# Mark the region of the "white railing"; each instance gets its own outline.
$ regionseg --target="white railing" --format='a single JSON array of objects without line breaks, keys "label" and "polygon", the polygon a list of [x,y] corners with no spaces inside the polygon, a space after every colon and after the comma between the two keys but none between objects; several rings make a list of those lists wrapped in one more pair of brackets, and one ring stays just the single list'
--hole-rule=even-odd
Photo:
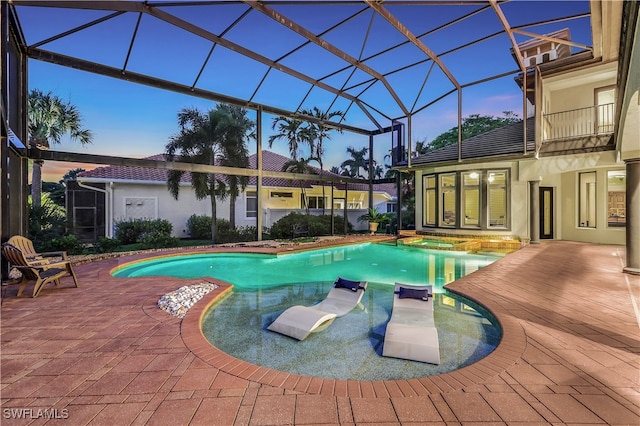
[{"label": "white railing", "polygon": [[542,140],[546,141],[571,138],[585,136],[600,135],[613,133],[614,129],[614,103],[607,104],[548,114],[543,114],[542,127]]}]

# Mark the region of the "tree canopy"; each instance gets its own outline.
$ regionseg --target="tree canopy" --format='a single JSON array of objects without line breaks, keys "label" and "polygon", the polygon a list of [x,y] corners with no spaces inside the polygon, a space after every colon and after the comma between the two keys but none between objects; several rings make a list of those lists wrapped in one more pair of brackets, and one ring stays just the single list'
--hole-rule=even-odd
[{"label": "tree canopy", "polygon": [[[486,115],[472,114],[462,119],[462,140],[511,124],[521,121],[515,112],[509,111],[503,111],[504,117],[497,117],[490,115]],[[428,145],[428,151],[433,151],[449,145],[458,143],[458,127],[456,126],[434,138]]]}]

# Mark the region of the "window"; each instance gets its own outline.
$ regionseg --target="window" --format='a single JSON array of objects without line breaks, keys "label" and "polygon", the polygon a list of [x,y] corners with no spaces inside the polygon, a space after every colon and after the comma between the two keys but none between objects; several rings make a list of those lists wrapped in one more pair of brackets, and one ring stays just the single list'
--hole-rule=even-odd
[{"label": "window", "polygon": [[436,226],[436,175],[428,175],[423,177],[423,184],[424,194],[423,205],[423,222],[424,226]]},{"label": "window", "polygon": [[386,212],[389,213],[393,213],[397,212],[397,203],[393,202],[387,202],[386,205]]},{"label": "window", "polygon": [[445,174],[440,176],[440,195],[441,199],[440,212],[440,226],[447,227],[455,227],[456,223],[456,174]]},{"label": "window", "polygon": [[461,215],[463,227],[479,227],[480,223],[480,173],[476,171],[462,173],[462,189],[461,208],[464,216]]},{"label": "window", "polygon": [[579,173],[578,215],[578,226],[584,228],[596,228],[596,172],[594,171],[590,172]]},{"label": "window", "polygon": [[508,229],[510,225],[509,213],[510,205],[509,170],[492,169],[486,170],[473,170],[440,174],[423,175],[423,191],[422,222],[424,227],[439,227],[467,229]]},{"label": "window", "polygon": [[487,177],[488,207],[489,227],[506,227],[507,225],[506,218],[508,217],[507,208],[508,193],[507,188],[508,179],[507,171],[494,171],[490,170]]},{"label": "window", "polygon": [[623,170],[607,171],[607,198],[608,196],[607,207],[608,215],[607,222],[609,227],[624,227],[626,224],[626,172]]},{"label": "window", "polygon": [[307,199],[308,207],[314,209],[320,209],[324,208],[325,204],[325,200],[326,199],[321,196],[307,196]]},{"label": "window", "polygon": [[270,193],[270,197],[273,198],[293,198],[293,193],[291,192],[279,192],[273,191]]},{"label": "window", "polygon": [[248,218],[257,217],[257,191],[246,191],[246,217]]}]

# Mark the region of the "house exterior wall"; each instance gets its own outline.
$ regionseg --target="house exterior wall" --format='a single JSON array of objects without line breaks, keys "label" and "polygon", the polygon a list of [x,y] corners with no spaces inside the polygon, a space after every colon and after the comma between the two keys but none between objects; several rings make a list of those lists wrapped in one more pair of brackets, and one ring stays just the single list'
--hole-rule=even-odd
[{"label": "house exterior wall", "polygon": [[[191,215],[211,215],[211,207],[209,199],[198,200],[190,186],[184,186],[180,189],[178,200],[174,199],[168,191],[166,184],[146,183],[141,184],[133,183],[114,183],[112,190],[114,224],[119,221],[134,218],[165,219],[172,223],[173,227],[172,235],[181,238],[188,237],[187,220]],[[217,201],[217,218],[229,218],[229,202],[222,203]],[[134,204],[141,200],[145,203],[137,212],[131,204],[127,207],[127,201]],[[149,203],[146,208],[146,199]]]},{"label": "house exterior wall", "polygon": [[[114,182],[110,189],[114,227],[118,221],[135,218],[164,219],[169,220],[173,226],[172,236],[183,238],[189,237],[187,221],[191,215],[211,215],[210,199],[198,200],[189,185],[182,186],[177,201],[172,197],[164,183],[137,182]],[[268,227],[285,215],[293,211],[305,211],[301,206],[301,188],[284,188],[262,187],[263,205],[263,226]],[[365,213],[368,203],[368,191],[355,191],[349,191],[349,203],[363,205],[362,209],[348,209],[348,219],[355,230],[365,230],[368,224],[357,222],[357,217]],[[255,187],[248,187],[236,200],[236,226],[256,226],[256,217],[247,216],[247,199],[249,194],[255,191]],[[217,218],[230,219],[230,199],[223,201],[217,200]],[[389,196],[378,192],[374,192],[374,205],[382,212],[386,212],[386,204],[391,200]],[[322,197],[322,186],[305,189],[306,196]],[[334,198],[344,197],[344,191],[334,190]],[[325,198],[331,200],[331,189],[326,187]],[[310,209],[311,214],[321,214],[323,209]],[[334,214],[342,216],[342,209],[335,208]],[[331,211],[331,205],[327,202],[326,215]],[[286,193],[290,193],[291,197],[281,196]]]},{"label": "house exterior wall", "polygon": [[[625,227],[612,227],[608,225],[608,191],[617,189],[607,184],[607,175],[608,171],[624,170],[624,164],[616,162],[614,150],[605,152],[543,158],[539,160],[523,161],[520,167],[522,180],[533,180],[542,177],[539,185],[553,187],[555,193],[556,239],[619,245],[625,244]],[[579,173],[596,172],[596,222],[595,227],[580,227],[578,215],[579,191],[578,185]]]},{"label": "house exterior wall", "polygon": [[[305,212],[301,205],[301,189],[292,187],[286,188],[262,187],[263,226],[268,227],[287,214],[294,211]],[[361,191],[349,190],[348,195],[348,203],[349,207],[347,215],[349,221],[352,225],[354,230],[366,230],[369,224],[356,221],[358,217],[366,212],[369,196],[367,191]],[[247,216],[247,197],[256,188],[250,187],[236,199],[236,226],[256,226],[256,218]],[[373,192],[373,206],[383,213],[387,211],[387,203],[392,201],[388,195],[378,192]],[[335,200],[333,214],[343,216],[343,203],[339,198],[344,199],[346,191],[333,190],[333,196]],[[315,197],[322,198],[322,186],[315,186],[311,188],[305,188],[306,197]],[[325,187],[325,197],[327,201],[325,208],[325,214],[330,214],[331,208],[331,187]],[[322,208],[310,208],[310,213],[317,215],[322,214]],[[291,197],[279,196],[273,193],[291,193]],[[360,208],[353,207],[360,206]]]},{"label": "house exterior wall", "polygon": [[[608,222],[608,192],[619,190],[622,186],[613,186],[607,183],[608,172],[624,170],[624,163],[616,162],[614,150],[605,152],[546,157],[508,162],[488,162],[476,164],[424,169],[416,171],[416,229],[420,232],[472,235],[510,235],[525,239],[530,238],[530,208],[529,181],[538,181],[541,187],[551,187],[554,191],[554,238],[558,239],[605,244],[624,245],[626,236],[624,227],[611,227]],[[460,172],[484,169],[501,169],[507,167],[510,171],[510,226],[506,230],[488,229],[480,230],[460,228],[427,227],[423,225],[423,205],[424,192],[422,176],[434,173]],[[592,227],[579,226],[578,212],[579,196],[578,182],[580,173],[595,172],[596,180],[596,216],[596,224]]]}]

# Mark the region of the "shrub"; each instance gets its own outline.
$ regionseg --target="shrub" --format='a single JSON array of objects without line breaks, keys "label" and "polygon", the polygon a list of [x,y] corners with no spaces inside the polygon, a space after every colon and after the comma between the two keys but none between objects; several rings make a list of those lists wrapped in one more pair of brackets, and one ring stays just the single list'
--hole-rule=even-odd
[{"label": "shrub", "polygon": [[115,237],[123,244],[132,244],[141,241],[143,234],[150,233],[158,233],[170,237],[173,226],[168,220],[162,219],[157,219],[153,220],[147,219],[127,219],[116,223],[116,228]]},{"label": "shrub", "polygon": [[187,221],[187,227],[191,238],[198,239],[211,239],[211,217],[204,215],[201,216],[193,214]]},{"label": "shrub", "polygon": [[[255,227],[251,226],[232,228],[230,223],[227,219],[218,218],[216,221],[216,235],[215,242],[219,243],[242,242],[255,240],[257,232]],[[205,215],[199,216],[194,214],[187,220],[187,225],[191,237],[197,239],[206,239],[211,240],[211,217]]]},{"label": "shrub", "polygon": [[179,244],[179,239],[168,234],[162,230],[151,230],[145,232],[141,235],[139,240],[142,249],[151,249],[160,248],[177,247]]},{"label": "shrub", "polygon": [[34,206],[29,196],[29,214],[28,225],[29,235],[37,251],[48,251],[45,247],[52,239],[64,236],[66,231],[66,216],[65,209],[54,203],[50,198],[48,193],[43,193],[40,206]]},{"label": "shrub", "polygon": [[73,255],[82,254],[84,251],[84,246],[76,236],[71,234],[68,234],[51,240],[44,244],[44,251],[66,251],[68,254]]},{"label": "shrub", "polygon": [[100,237],[94,246],[97,253],[107,253],[114,252],[121,244],[119,240],[115,238]]},{"label": "shrub", "polygon": [[[288,239],[292,237],[292,229],[294,226],[308,229],[310,237],[316,236],[331,235],[331,215],[324,215],[320,216],[308,215],[292,212],[282,218],[273,224],[269,231],[270,237],[274,239]],[[343,233],[344,227],[344,220],[342,216],[335,216],[334,233],[339,234]],[[348,231],[352,230],[352,225],[348,222]]]}]

